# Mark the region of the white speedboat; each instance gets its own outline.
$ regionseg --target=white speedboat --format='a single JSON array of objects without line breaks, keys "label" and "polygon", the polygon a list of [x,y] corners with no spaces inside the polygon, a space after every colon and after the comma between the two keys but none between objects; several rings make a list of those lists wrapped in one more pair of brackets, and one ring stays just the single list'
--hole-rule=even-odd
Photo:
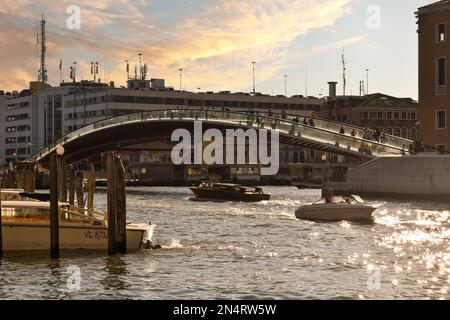
[{"label": "white speedboat", "polygon": [[353,221],[368,221],[372,220],[372,213],[377,209],[364,203],[364,201],[359,196],[353,195],[346,197],[334,197],[332,202],[326,203],[324,199],[318,201],[311,205],[303,206],[296,210],[296,218],[303,219],[325,221],[338,221],[342,220]]},{"label": "white speedboat", "polygon": [[[21,251],[50,250],[50,203],[46,202],[21,200],[23,201],[1,201],[3,251]],[[107,218],[105,214],[67,204],[59,203],[59,237],[60,249],[108,250],[108,235]],[[127,222],[126,228],[127,232],[127,251],[134,251],[151,242],[154,226],[141,223]]]}]

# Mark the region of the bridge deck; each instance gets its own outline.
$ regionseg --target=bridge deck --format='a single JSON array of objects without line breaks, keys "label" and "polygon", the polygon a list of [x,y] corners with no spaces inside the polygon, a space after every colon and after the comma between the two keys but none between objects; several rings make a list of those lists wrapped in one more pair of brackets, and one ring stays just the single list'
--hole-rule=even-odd
[{"label": "bridge deck", "polygon": [[[364,139],[364,129],[321,119],[314,119],[314,126],[307,125],[277,118],[263,116],[255,114],[242,113],[226,111],[187,109],[185,110],[168,110],[148,111],[124,115],[95,122],[68,134],[49,146],[36,153],[30,160],[38,162],[45,158],[60,145],[64,146],[75,140],[107,129],[139,123],[156,122],[185,122],[202,121],[211,125],[216,124],[220,126],[265,128],[271,130],[277,130],[280,134],[281,142],[308,147],[338,154],[368,159],[378,157],[398,155],[402,154],[412,141],[394,136],[386,135],[385,143],[381,143]],[[354,129],[357,134],[353,138],[349,133]],[[338,133],[344,126],[345,134]]]}]

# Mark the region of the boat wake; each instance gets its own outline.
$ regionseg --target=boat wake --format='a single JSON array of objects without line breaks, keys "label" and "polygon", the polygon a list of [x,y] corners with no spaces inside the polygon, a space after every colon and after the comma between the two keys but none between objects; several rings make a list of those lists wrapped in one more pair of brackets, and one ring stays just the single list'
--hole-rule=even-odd
[{"label": "boat wake", "polygon": [[172,239],[170,243],[166,245],[162,245],[162,249],[179,249],[183,249],[184,247],[184,246],[179,239]]}]

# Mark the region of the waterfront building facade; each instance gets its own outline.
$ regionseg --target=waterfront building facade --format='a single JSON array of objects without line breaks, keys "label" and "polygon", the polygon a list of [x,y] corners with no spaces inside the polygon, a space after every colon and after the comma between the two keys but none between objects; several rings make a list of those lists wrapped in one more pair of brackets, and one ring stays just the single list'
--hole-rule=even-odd
[{"label": "waterfront building facade", "polygon": [[427,144],[441,150],[450,150],[450,89],[449,85],[450,63],[450,0],[444,0],[419,8],[416,14],[418,21],[419,65],[419,116],[420,126],[419,137]]},{"label": "waterfront building facade", "polygon": [[366,127],[373,130],[377,129],[384,133],[413,140],[417,140],[418,132],[418,104],[412,98],[398,98],[379,93],[362,96],[343,96],[331,97],[324,103],[320,112],[320,116],[327,119],[342,122],[361,127]]}]

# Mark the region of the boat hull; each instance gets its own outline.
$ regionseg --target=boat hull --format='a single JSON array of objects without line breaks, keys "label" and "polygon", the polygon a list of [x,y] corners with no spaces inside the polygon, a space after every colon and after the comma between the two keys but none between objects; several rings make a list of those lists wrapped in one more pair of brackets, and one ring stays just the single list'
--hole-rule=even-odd
[{"label": "boat hull", "polygon": [[270,199],[270,194],[264,194],[242,193],[233,193],[225,191],[217,190],[210,190],[198,188],[190,188],[195,195],[197,197],[201,199],[207,199],[227,201],[248,202],[255,202],[266,201]]},{"label": "boat hull", "polygon": [[296,213],[296,217],[300,219],[316,220],[323,221],[339,221],[343,220],[352,221],[368,221],[372,220],[372,214],[376,209],[370,206],[364,205],[338,204],[316,204],[318,205],[305,206],[297,209]]},{"label": "boat hull", "polygon": [[[4,222],[2,225],[3,251],[28,251],[49,250],[50,246],[50,230],[48,222],[39,224],[33,223],[24,223]],[[60,249],[108,250],[108,231],[106,227],[102,226],[80,226],[67,224],[60,226],[59,233],[59,241]],[[146,241],[147,235],[152,233],[147,226],[136,225],[133,227],[127,227],[127,251],[134,251],[141,248],[143,241]]]}]

